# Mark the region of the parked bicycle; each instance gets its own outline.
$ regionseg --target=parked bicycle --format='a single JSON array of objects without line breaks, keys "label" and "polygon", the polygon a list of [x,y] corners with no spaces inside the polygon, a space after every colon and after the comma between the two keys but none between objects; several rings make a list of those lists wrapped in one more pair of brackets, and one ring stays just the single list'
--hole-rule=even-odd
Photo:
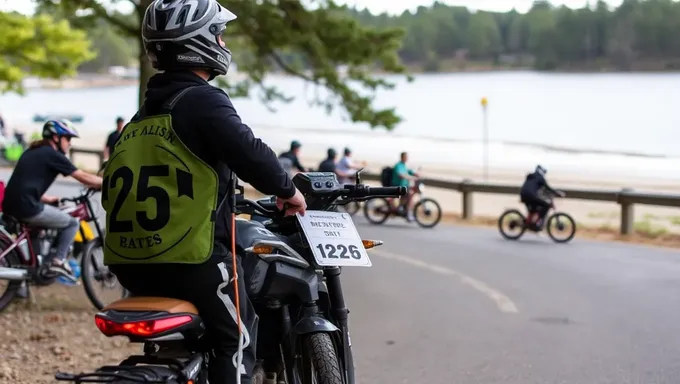
[{"label": "parked bicycle", "polygon": [[[418,178],[410,188],[409,198],[404,204],[400,204],[399,201],[392,198],[376,198],[365,201],[363,209],[364,213],[368,221],[373,224],[383,224],[391,216],[395,216],[405,218],[411,213],[415,220],[418,225],[424,228],[431,228],[437,225],[441,219],[442,215],[442,211],[438,202],[432,198],[422,197],[425,187],[424,182]],[[414,204],[411,212],[409,212],[407,208],[410,204],[410,201],[415,198],[419,200]]]},{"label": "parked bicycle", "polygon": [[[561,243],[569,242],[574,236],[576,231],[576,227],[574,219],[567,213],[557,211],[553,200],[556,196],[544,190],[544,195],[550,204],[550,208],[546,213],[543,221],[545,225],[538,225],[529,218],[539,211],[539,207],[526,204],[528,212],[526,218],[518,209],[509,209],[503,212],[498,221],[498,227],[501,234],[504,238],[511,240],[518,240],[527,230],[538,233],[545,228],[549,236],[554,242]],[[550,215],[550,211],[555,212]]]},{"label": "parked bicycle", "polygon": [[[9,282],[0,296],[0,312],[6,308],[16,296],[23,282],[42,286],[51,285],[59,276],[49,271],[45,262],[54,255],[57,229],[44,229],[25,224],[8,215],[3,214],[4,227],[0,227],[0,279]],[[72,252],[72,256],[81,263],[81,277],[86,294],[96,308],[101,309],[111,301],[127,296],[127,293],[117,281],[116,277],[103,264],[102,244],[103,231],[97,220],[91,198],[96,191],[88,188],[80,196],[60,199],[60,207],[74,217],[93,225],[97,236],[93,240],[82,243],[78,252]],[[117,292],[111,300],[106,300],[96,289],[100,286]],[[80,236],[84,239],[90,238],[81,225]],[[64,205],[64,203],[73,203],[73,205]],[[26,284],[27,290],[30,284]]]}]

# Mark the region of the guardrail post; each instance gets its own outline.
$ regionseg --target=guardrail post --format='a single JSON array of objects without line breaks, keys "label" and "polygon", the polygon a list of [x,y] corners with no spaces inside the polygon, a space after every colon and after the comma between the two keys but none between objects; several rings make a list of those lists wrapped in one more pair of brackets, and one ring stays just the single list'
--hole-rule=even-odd
[{"label": "guardrail post", "polygon": [[471,184],[473,182],[468,179],[464,179],[461,184],[462,206],[462,218],[465,220],[471,220],[473,216],[473,200],[472,191],[468,188],[467,184]]},{"label": "guardrail post", "polygon": [[621,207],[621,214],[620,233],[623,235],[629,235],[633,233],[634,225],[634,204],[627,199],[627,195],[633,192],[633,189],[629,188],[623,188],[620,192],[618,198],[618,202]]}]

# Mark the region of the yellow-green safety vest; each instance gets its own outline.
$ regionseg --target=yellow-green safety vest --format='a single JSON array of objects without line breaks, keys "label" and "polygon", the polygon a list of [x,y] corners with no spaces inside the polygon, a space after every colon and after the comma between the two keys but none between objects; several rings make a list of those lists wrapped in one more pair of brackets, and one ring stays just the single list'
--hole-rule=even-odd
[{"label": "yellow-green safety vest", "polygon": [[105,265],[120,264],[182,263],[195,264],[205,262],[212,254],[216,214],[218,207],[218,176],[215,170],[187,148],[174,131],[170,112],[179,99],[193,87],[182,90],[162,106],[161,114],[137,118],[126,125],[114,147],[103,173],[102,204],[106,212],[106,234],[104,244],[104,261]]}]

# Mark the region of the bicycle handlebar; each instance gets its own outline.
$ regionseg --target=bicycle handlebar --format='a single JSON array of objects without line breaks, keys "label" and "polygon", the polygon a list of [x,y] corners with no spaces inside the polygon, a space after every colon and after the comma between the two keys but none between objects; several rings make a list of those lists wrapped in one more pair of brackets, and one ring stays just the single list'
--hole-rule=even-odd
[{"label": "bicycle handlebar", "polygon": [[77,203],[81,201],[86,198],[88,198],[94,194],[96,192],[98,192],[98,190],[91,188],[87,188],[85,192],[80,194],[80,195],[74,197],[70,197],[60,198],[59,200],[59,204],[67,202],[70,202]]}]

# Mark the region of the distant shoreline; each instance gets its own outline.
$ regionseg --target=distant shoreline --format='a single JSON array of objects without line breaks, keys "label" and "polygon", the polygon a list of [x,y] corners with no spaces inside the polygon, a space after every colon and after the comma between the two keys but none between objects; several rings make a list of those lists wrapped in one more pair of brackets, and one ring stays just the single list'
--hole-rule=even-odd
[{"label": "distant shoreline", "polygon": [[[680,73],[680,68],[668,69],[641,69],[624,71],[611,68],[589,69],[572,69],[566,68],[550,70],[540,70],[527,66],[518,67],[512,66],[495,66],[491,64],[474,63],[464,67],[448,67],[442,70],[434,71],[426,71],[416,65],[408,66],[406,75],[438,75],[468,73],[487,73],[530,72],[549,74],[650,74],[657,73],[661,74]],[[134,85],[138,85],[139,78],[121,78],[112,76],[93,74],[81,74],[74,78],[58,79],[29,79],[24,86],[27,90],[34,89],[80,89],[95,88],[118,87]],[[273,72],[269,75],[284,76],[291,76],[284,73]],[[374,75],[383,75],[387,73],[377,71]],[[239,78],[245,76],[240,74]]]}]

